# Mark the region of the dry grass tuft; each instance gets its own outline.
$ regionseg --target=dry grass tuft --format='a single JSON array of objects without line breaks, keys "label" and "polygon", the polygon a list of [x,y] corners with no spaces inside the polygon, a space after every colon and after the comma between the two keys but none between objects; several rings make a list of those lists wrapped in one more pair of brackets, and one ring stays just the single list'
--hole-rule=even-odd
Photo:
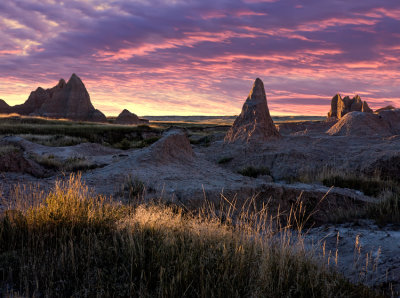
[{"label": "dry grass tuft", "polygon": [[32,154],[31,157],[34,161],[48,169],[53,169],[53,170],[69,172],[84,171],[96,168],[99,166],[83,157],[72,157],[62,160],[58,158],[53,155],[42,155]]},{"label": "dry grass tuft", "polygon": [[21,150],[20,148],[13,145],[4,145],[0,146],[0,156],[6,155],[10,153],[14,153],[22,151]]},{"label": "dry grass tuft", "polygon": [[40,144],[45,146],[58,147],[67,146],[71,146],[87,142],[87,140],[83,138],[74,137],[62,135],[37,135],[27,134],[23,134],[19,136],[29,141]]}]

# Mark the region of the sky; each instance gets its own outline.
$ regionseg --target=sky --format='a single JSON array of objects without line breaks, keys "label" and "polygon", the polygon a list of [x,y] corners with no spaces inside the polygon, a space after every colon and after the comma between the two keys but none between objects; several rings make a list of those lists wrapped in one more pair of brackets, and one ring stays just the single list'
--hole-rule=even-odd
[{"label": "sky", "polygon": [[117,115],[124,107],[139,115],[238,115],[256,77],[264,80],[269,108],[272,115],[326,115],[330,107],[330,99],[337,93],[352,96],[358,94],[374,109],[390,104],[400,107],[400,0],[200,0],[157,0],[153,1],[137,0],[78,0],[0,0],[0,97],[11,105],[23,103],[36,87],[51,88],[62,78],[68,79],[74,72],[80,77],[88,89],[93,105],[108,115]]}]

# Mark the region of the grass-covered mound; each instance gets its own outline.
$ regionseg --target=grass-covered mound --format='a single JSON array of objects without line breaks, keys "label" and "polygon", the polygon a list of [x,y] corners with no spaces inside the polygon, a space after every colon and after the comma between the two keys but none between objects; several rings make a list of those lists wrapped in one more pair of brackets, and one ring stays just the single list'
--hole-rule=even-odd
[{"label": "grass-covered mound", "polygon": [[225,210],[215,210],[211,205],[195,214],[177,207],[158,204],[139,204],[130,207],[114,203],[102,197],[95,196],[73,175],[69,181],[57,184],[52,192],[46,196],[33,192],[16,192],[11,210],[6,211],[0,221],[0,295],[45,296],[49,297],[70,296],[93,296],[232,297],[336,297],[340,296],[357,297],[374,295],[367,287],[353,285],[337,274],[333,273],[326,267],[313,261],[303,248],[301,237],[294,237],[289,226],[283,227],[269,217],[266,208],[255,214],[228,204]]}]

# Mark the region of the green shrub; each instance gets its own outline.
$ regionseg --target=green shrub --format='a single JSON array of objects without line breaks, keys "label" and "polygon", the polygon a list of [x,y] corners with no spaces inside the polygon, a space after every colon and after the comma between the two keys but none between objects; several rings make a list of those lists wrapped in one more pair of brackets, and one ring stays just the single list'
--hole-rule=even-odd
[{"label": "green shrub", "polygon": [[228,163],[233,160],[233,157],[225,157],[221,158],[218,162],[218,164],[224,164]]},{"label": "green shrub", "polygon": [[386,190],[397,188],[394,184],[388,181],[377,180],[371,179],[366,179],[354,177],[331,176],[333,177],[327,177],[322,180],[323,185],[329,187],[334,186],[342,188],[347,188],[362,191],[365,195],[377,197],[381,193]]},{"label": "green shrub", "polygon": [[132,145],[130,141],[126,138],[125,138],[120,142],[115,144],[113,147],[124,150],[126,150],[130,149]]},{"label": "green shrub", "polygon": [[251,178],[256,178],[261,175],[270,175],[270,171],[268,168],[264,167],[258,167],[248,166],[250,167],[243,168],[243,169],[238,171],[238,173],[244,176],[253,177]]}]

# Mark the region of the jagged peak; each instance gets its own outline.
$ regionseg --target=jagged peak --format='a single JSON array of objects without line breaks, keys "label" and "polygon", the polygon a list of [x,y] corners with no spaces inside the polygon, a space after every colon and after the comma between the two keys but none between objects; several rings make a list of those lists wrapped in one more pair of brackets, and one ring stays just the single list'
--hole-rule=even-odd
[{"label": "jagged peak", "polygon": [[82,80],[74,73],[73,73],[67,83],[67,84],[78,83],[83,84]]},{"label": "jagged peak", "polygon": [[260,100],[260,98],[265,99],[266,99],[266,96],[263,82],[262,81],[260,78],[256,78],[256,79],[253,84],[253,86],[248,96],[248,100]]},{"label": "jagged peak", "polygon": [[38,88],[34,91],[32,92],[44,92],[45,90],[45,89],[41,87],[36,87]]},{"label": "jagged peak", "polygon": [[62,78],[61,78],[58,83],[57,86],[62,88],[63,87],[66,85],[66,81]]}]

